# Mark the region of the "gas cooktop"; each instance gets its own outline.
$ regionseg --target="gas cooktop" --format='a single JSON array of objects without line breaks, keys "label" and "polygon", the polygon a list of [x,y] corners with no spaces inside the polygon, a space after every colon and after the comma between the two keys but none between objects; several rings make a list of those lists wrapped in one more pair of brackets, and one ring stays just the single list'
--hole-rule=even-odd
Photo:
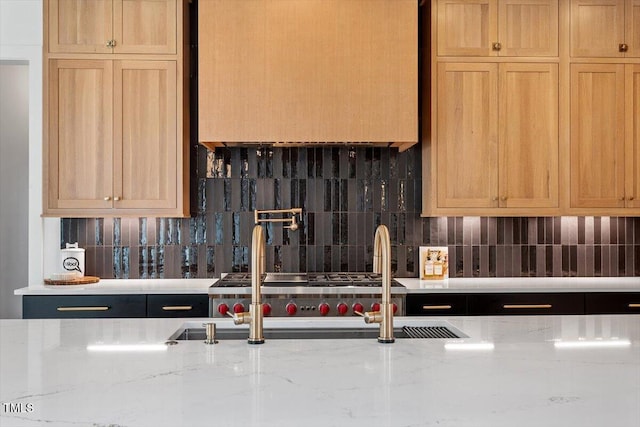
[{"label": "gas cooktop", "polygon": [[[285,287],[297,286],[308,287],[382,287],[382,279],[380,274],[365,272],[314,272],[312,273],[266,273],[263,278],[262,286]],[[251,287],[251,273],[245,272],[241,273],[230,273],[225,275],[211,287]],[[392,286],[402,286],[393,279]]]}]

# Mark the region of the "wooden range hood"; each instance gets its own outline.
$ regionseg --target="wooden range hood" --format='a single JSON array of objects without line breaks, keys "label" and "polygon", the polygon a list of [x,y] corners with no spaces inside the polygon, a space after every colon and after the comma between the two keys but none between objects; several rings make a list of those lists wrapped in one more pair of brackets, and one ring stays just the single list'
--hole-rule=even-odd
[{"label": "wooden range hood", "polygon": [[199,121],[199,141],[209,148],[227,145],[264,144],[283,145],[334,144],[395,146],[403,150],[418,142],[418,2],[414,0],[209,0],[198,2]]}]

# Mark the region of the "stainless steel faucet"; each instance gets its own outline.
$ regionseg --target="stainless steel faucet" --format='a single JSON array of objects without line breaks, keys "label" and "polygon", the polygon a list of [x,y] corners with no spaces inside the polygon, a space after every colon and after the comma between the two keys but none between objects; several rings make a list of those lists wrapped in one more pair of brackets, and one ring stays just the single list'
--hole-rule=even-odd
[{"label": "stainless steel faucet", "polygon": [[393,305],[391,302],[391,246],[388,228],[384,225],[377,226],[374,240],[373,271],[382,275],[382,301],[380,305],[380,311],[367,312],[363,314],[365,323],[380,323],[380,330],[378,340],[381,343],[392,343],[396,340],[393,335]]},{"label": "stainless steel faucet", "polygon": [[265,241],[263,227],[260,225],[255,225],[253,230],[252,239],[251,265],[252,299],[249,312],[244,312],[231,314],[234,320],[234,325],[247,324],[251,325],[248,340],[248,344],[260,344],[264,343],[263,328],[263,305],[261,301],[261,284],[265,269]]}]

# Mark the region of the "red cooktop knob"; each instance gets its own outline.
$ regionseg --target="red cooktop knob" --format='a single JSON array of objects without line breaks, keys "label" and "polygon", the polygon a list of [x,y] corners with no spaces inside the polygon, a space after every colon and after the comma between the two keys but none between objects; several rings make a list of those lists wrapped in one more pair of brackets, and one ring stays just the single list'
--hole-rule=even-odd
[{"label": "red cooktop knob", "polygon": [[329,312],[330,310],[330,306],[326,303],[321,303],[318,308],[319,308],[319,311],[322,316],[326,316]]},{"label": "red cooktop knob", "polygon": [[297,311],[297,305],[294,303],[288,303],[285,308],[286,308],[287,313],[290,315],[295,315]]},{"label": "red cooktop knob", "polygon": [[380,304],[376,302],[377,303],[372,303],[371,308],[372,311],[380,311]]},{"label": "red cooktop knob", "polygon": [[337,307],[338,312],[340,315],[344,315],[348,312],[348,308],[347,304],[343,303],[339,303]]},{"label": "red cooktop knob", "polygon": [[397,314],[396,313],[398,309],[398,307],[396,303],[394,303],[392,304],[393,308],[393,314]]},{"label": "red cooktop knob", "polygon": [[241,313],[245,311],[245,308],[243,304],[239,303],[235,303],[233,306],[233,309],[234,313]]},{"label": "red cooktop knob", "polygon": [[263,307],[263,315],[267,316],[271,314],[272,308],[270,304],[266,303],[264,303],[262,309]]},{"label": "red cooktop knob", "polygon": [[218,305],[217,309],[220,314],[224,316],[225,315],[226,315],[229,310],[229,306],[225,303],[222,303]]},{"label": "red cooktop knob", "polygon": [[354,303],[352,306],[352,310],[355,312],[364,313],[364,308],[362,304],[360,303]]}]

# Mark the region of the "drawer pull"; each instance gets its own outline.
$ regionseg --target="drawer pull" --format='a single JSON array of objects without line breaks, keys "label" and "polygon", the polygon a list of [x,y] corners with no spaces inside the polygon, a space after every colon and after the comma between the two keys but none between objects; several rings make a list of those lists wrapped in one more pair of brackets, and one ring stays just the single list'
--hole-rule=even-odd
[{"label": "drawer pull", "polygon": [[640,308],[640,303],[629,303],[628,306],[630,308]]},{"label": "drawer pull", "polygon": [[189,305],[190,306],[164,306],[163,305],[162,310],[167,311],[188,311],[193,309],[193,307]]},{"label": "drawer pull", "polygon": [[503,307],[505,309],[548,309],[552,308],[552,304],[504,304]]},{"label": "drawer pull", "polygon": [[85,306],[83,307],[57,307],[57,311],[64,312],[90,311],[106,311],[110,309],[110,307],[106,306]]},{"label": "drawer pull", "polygon": [[452,308],[452,306],[450,305],[423,305],[423,310],[447,310]]}]

